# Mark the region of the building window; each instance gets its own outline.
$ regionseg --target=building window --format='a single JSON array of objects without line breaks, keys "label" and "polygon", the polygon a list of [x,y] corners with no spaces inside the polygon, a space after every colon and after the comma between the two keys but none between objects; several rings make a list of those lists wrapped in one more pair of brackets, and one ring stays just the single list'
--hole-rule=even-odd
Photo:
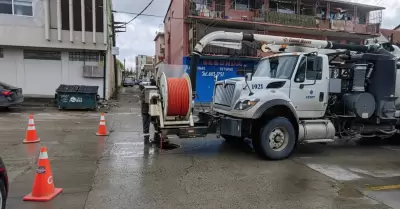
[{"label": "building window", "polygon": [[0,58],[4,58],[4,49],[2,48],[0,48]]},{"label": "building window", "polygon": [[81,61],[94,62],[98,62],[103,60],[103,56],[98,52],[70,52],[69,55],[69,61]]},{"label": "building window", "polygon": [[233,0],[231,4],[232,8],[232,9],[239,10],[251,10],[249,9],[254,8],[254,1],[246,0]]},{"label": "building window", "polygon": [[8,14],[26,16],[33,16],[33,5],[32,1],[34,0],[0,0],[0,13],[3,14]]},{"label": "building window", "polygon": [[24,59],[28,59],[43,60],[61,60],[61,52],[57,51],[44,51],[28,50],[24,50]]}]

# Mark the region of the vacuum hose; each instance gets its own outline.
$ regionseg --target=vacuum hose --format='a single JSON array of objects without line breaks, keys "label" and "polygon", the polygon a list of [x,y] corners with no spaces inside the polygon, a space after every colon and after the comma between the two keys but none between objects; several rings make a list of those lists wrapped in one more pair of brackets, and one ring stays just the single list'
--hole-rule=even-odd
[{"label": "vacuum hose", "polygon": [[168,96],[167,116],[186,116],[188,112],[190,107],[189,88],[189,84],[186,78],[167,78]]}]

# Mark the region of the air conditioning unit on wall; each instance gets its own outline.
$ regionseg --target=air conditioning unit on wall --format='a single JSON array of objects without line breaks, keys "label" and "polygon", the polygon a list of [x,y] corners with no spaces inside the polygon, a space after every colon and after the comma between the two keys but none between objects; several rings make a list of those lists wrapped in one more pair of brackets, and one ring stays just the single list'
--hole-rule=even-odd
[{"label": "air conditioning unit on wall", "polygon": [[83,77],[92,78],[104,78],[104,72],[103,68],[102,68],[98,66],[88,65],[84,65],[83,68]]}]

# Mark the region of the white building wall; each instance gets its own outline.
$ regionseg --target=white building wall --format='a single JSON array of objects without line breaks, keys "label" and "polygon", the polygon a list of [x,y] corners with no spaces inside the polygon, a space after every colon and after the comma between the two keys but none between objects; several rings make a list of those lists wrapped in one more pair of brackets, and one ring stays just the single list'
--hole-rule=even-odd
[{"label": "white building wall", "polygon": [[[88,85],[99,86],[98,94],[103,98],[103,78],[87,78],[83,77],[83,69],[84,61],[69,61],[69,51],[64,51],[62,52],[60,61],[54,60],[44,60],[24,59],[23,49],[13,48],[4,48],[3,50],[4,58],[0,58],[0,68],[1,80],[12,85],[22,88],[25,96],[32,97],[54,97],[55,91],[60,84],[75,85]],[[86,65],[101,65],[99,62],[85,62]]]},{"label": "white building wall", "polygon": [[[61,84],[95,85],[99,86],[99,94],[103,99],[104,83],[106,83],[106,99],[109,99],[114,90],[114,67],[110,47],[112,40],[109,35],[111,32],[110,24],[111,4],[111,0],[102,0],[107,6],[103,12],[106,14],[104,18],[106,22],[103,24],[105,29],[104,33],[95,32],[96,44],[92,32],[85,32],[85,43],[82,42],[82,31],[73,31],[70,37],[70,30],[61,30],[61,40],[58,40],[57,7],[57,0],[33,0],[33,16],[22,16],[6,14],[0,14],[0,45],[4,50],[4,58],[0,58],[0,70],[1,76],[0,80],[22,88],[26,96],[37,96],[41,97],[54,96],[55,89]],[[106,66],[106,81],[102,78],[83,78],[83,62],[76,61],[70,62],[68,50],[77,50],[81,51],[85,50],[106,51],[107,55],[105,64]],[[24,60],[23,55],[23,49],[28,47],[32,48],[46,50],[55,50],[62,51],[61,61],[45,60]],[[45,8],[46,2],[48,2],[49,10],[48,22],[49,40],[46,40],[46,21]],[[74,16],[82,14],[74,12]],[[104,66],[104,62],[98,64]]]},{"label": "white building wall", "polygon": [[[111,98],[115,89],[115,80],[114,71],[109,70],[109,71],[106,72],[107,79],[106,86],[107,98]],[[109,69],[114,69],[114,60],[110,50],[109,51],[108,49],[107,54],[106,64]]]},{"label": "white building wall", "polygon": [[103,88],[104,84],[103,82],[103,78],[91,78],[83,77],[83,67],[84,65],[88,65],[101,66],[102,70],[104,66],[100,64],[102,63],[96,62],[71,61],[69,59],[69,53],[67,52],[63,52],[63,60],[67,60],[66,61],[63,66],[66,66],[67,68],[65,75],[63,75],[63,84],[74,85],[82,85],[95,86],[99,86],[98,93],[102,99],[104,90]]},{"label": "white building wall", "polygon": [[[103,39],[108,37],[103,35],[105,33],[96,32],[96,44],[93,40],[93,32],[85,32],[85,43],[82,42],[82,31],[73,31],[72,43],[70,40],[70,31],[64,30],[61,31],[61,41],[58,40],[57,25],[57,0],[49,0],[49,15],[50,40],[46,40],[45,31],[45,11],[44,2],[47,0],[33,0],[33,17],[4,14],[0,14],[0,45],[11,46],[26,46],[35,47],[56,48],[75,49],[98,50],[106,50],[108,41]],[[81,15],[76,13],[73,15]],[[29,38],[26,37],[29,33]]]}]

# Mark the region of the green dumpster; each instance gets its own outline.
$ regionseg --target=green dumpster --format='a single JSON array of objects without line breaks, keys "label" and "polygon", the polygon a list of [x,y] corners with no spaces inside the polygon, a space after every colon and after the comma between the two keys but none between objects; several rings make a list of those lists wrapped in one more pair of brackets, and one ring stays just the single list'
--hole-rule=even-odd
[{"label": "green dumpster", "polygon": [[98,93],[98,86],[73,85],[67,85],[61,84],[56,90],[56,100],[58,108],[61,110],[65,109],[76,110],[88,109],[95,110],[98,108],[98,102],[99,98]]}]

